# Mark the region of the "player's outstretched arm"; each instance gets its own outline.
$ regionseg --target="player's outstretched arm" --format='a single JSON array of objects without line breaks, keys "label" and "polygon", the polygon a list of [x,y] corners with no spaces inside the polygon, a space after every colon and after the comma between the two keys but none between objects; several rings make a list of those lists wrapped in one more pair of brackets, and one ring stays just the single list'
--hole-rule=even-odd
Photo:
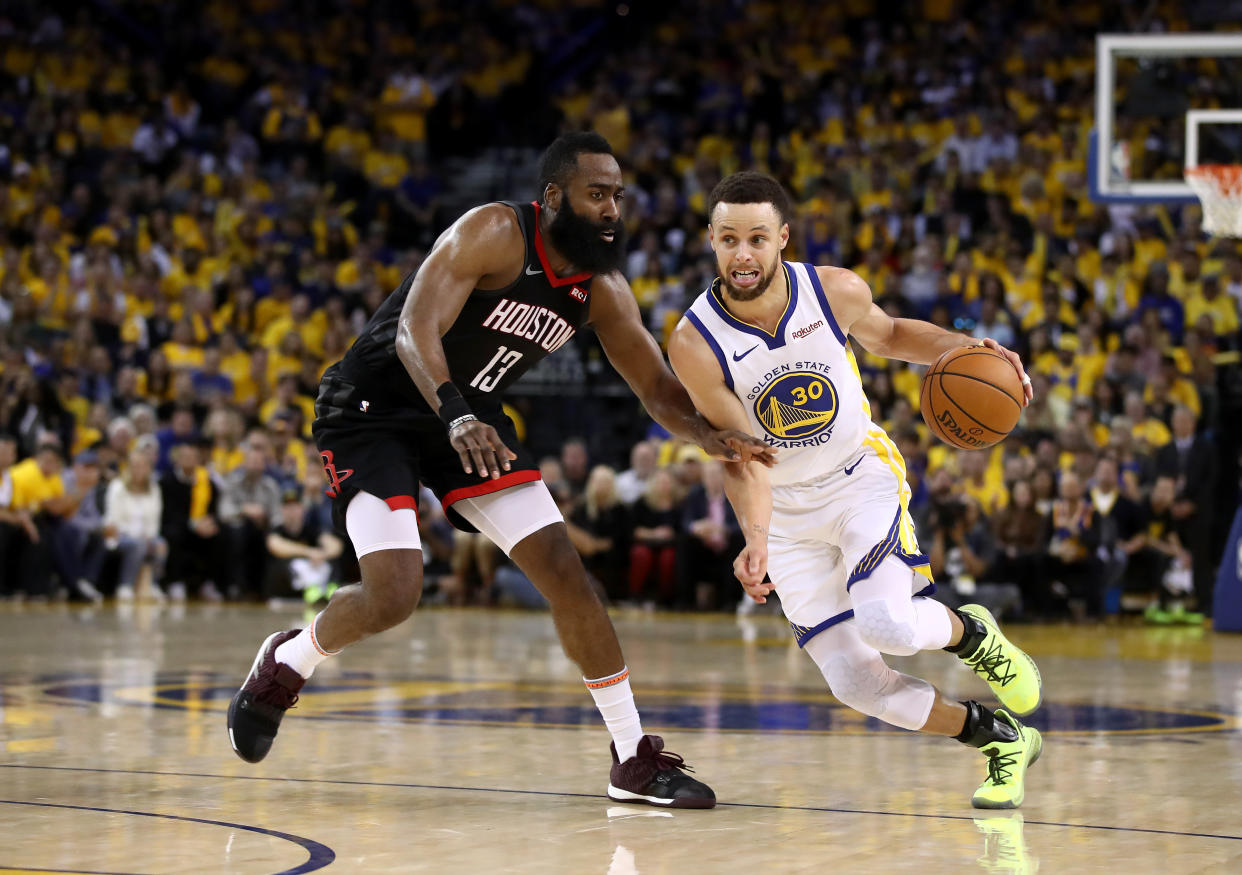
[{"label": "player's outstretched arm", "polygon": [[711,456],[726,461],[754,459],[769,465],[775,463],[775,453],[767,444],[747,433],[744,428],[716,428],[698,412],[683,386],[668,368],[658,346],[644,326],[633,294],[625,280],[617,273],[595,278],[591,290],[591,321],[610,361],[634,391],[652,417],[674,435],[695,442]]},{"label": "player's outstretched arm", "polygon": [[481,477],[498,478],[516,456],[501,440],[493,427],[474,418],[454,387],[441,340],[456,320],[471,292],[477,287],[502,287],[521,271],[525,255],[523,239],[513,210],[501,204],[488,204],[468,212],[441,235],[417,273],[401,312],[396,339],[396,352],[416,386],[435,412],[445,403],[457,404],[466,413],[449,423],[449,436],[467,474],[476,469]]},{"label": "player's outstretched arm", "polygon": [[999,352],[1009,360],[1021,379],[1028,404],[1033,395],[1030,380],[1018,355],[1002,346],[992,338],[981,340],[961,333],[948,331],[927,321],[892,317],[873,302],[870,288],[862,278],[848,269],[829,267],[816,267],[817,272],[824,287],[837,322],[844,333],[854,336],[869,352],[885,357],[921,364],[932,364],[946,352],[957,347],[983,345]]},{"label": "player's outstretched arm", "polygon": [[[724,469],[726,494],[734,510],[745,538],[745,547],[734,562],[734,571],[747,594],[756,602],[764,603],[773,586],[764,582],[767,569],[767,541],[772,509],[770,482],[765,466],[743,462],[726,462]],[[741,430],[750,426],[743,405],[724,382],[720,367],[704,339],[684,317],[670,337],[669,354],[673,368],[695,405],[708,421],[719,426]]]}]

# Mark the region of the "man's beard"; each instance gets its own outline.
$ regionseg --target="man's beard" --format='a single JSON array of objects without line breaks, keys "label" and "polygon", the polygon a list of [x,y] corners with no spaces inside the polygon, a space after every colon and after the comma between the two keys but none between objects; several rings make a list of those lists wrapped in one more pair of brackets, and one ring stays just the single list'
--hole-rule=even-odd
[{"label": "man's beard", "polygon": [[[548,227],[548,235],[555,248],[568,258],[573,267],[592,274],[606,274],[620,269],[626,257],[626,230],[622,221],[594,223],[574,211],[567,198],[563,198],[560,209]],[[611,242],[605,240],[599,235],[609,229],[615,233]]]},{"label": "man's beard", "polygon": [[761,272],[759,280],[754,286],[746,287],[739,287],[735,285],[729,272],[722,272],[721,277],[722,284],[731,299],[740,302],[746,302],[754,300],[761,296],[769,287],[776,275],[777,264],[773,264],[770,270],[765,270],[763,265],[756,265],[755,269]]}]

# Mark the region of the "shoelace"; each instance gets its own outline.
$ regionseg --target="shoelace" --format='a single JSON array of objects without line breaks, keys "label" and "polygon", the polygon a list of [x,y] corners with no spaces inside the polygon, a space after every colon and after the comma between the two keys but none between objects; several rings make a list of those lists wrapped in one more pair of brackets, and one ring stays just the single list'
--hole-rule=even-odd
[{"label": "shoelace", "polygon": [[681,769],[688,772],[692,772],[695,770],[686,764],[683,757],[677,754],[666,751],[659,751],[652,758],[658,770],[668,770]]},{"label": "shoelace", "polygon": [[989,757],[987,764],[988,772],[988,781],[994,786],[1004,786],[1013,776],[1011,770],[1015,764],[1018,754],[996,755]]},{"label": "shoelace", "polygon": [[273,673],[263,672],[258,679],[263,683],[259,690],[255,695],[255,699],[264,703],[287,710],[295,706],[299,699],[299,694],[283,685],[277,680]]},{"label": "shoelace", "polygon": [[991,682],[997,682],[1004,686],[1016,678],[1016,673],[1012,669],[1012,659],[1003,653],[1003,644],[997,640],[992,646],[985,651],[981,646],[976,655],[967,660],[967,664],[978,674]]}]

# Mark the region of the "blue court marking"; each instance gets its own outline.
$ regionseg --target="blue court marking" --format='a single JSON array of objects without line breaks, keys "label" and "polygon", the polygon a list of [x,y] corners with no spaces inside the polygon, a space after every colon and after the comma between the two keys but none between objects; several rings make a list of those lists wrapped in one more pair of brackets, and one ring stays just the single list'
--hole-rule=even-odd
[{"label": "blue court marking", "polygon": [[[680,690],[675,692],[657,689],[645,690],[644,718],[649,725],[682,731],[791,733],[796,734],[906,734],[904,730],[858,713],[832,700],[800,696],[800,690],[765,689],[757,701],[748,693],[707,697]],[[362,702],[331,703],[327,700],[315,710],[298,716],[304,720],[368,722],[396,725],[406,723],[547,728],[568,728],[597,725],[599,712],[579,695],[535,685],[546,702],[532,703],[525,700],[530,693],[520,685],[511,689],[472,689],[468,686],[485,681],[459,680],[462,689],[413,698],[398,698],[378,708]],[[1068,735],[1104,733],[1130,735],[1237,731],[1238,721],[1233,715],[1206,711],[1092,703],[1049,702],[1024,722],[1042,731]],[[83,679],[40,687],[50,704],[68,699],[79,702],[109,702],[129,707],[186,710],[188,701],[224,703],[237,692],[234,681],[218,681],[214,675],[157,677],[149,699],[134,700],[115,695],[127,686]],[[348,693],[383,689],[385,684],[409,682],[363,674],[315,686],[315,694]],[[439,677],[419,679],[425,681],[448,681]]]},{"label": "blue court marking", "polygon": [[[336,858],[335,852],[329,847],[314,840],[274,830],[243,824],[167,814],[76,805],[0,799],[0,804],[111,813],[204,824],[242,830],[281,839],[296,844],[308,852],[308,860],[300,865],[293,868],[282,870],[274,875],[299,875],[319,870],[331,864]],[[27,767],[90,772],[120,772],[124,770],[72,769],[66,767]],[[3,768],[25,768],[18,765],[0,764]],[[173,774],[151,772],[147,774]]]},{"label": "blue court marking", "polygon": [[[567,798],[577,798],[610,801],[607,797],[597,794],[519,789],[331,779],[321,779],[159,771],[50,766],[0,763],[0,768],[218,779],[331,785],[340,786],[385,787],[398,789],[438,790]],[[989,813],[984,811],[974,815],[962,815],[761,803],[724,803],[716,806],[722,808],[797,811],[963,821],[971,821]],[[1242,841],[1242,835],[1214,834],[1163,829],[1033,820],[1023,820],[1026,827],[1031,825],[1103,831]],[[223,824],[259,832],[269,832],[262,829],[231,824]],[[308,872],[312,869],[300,868],[276,875],[291,875],[296,872]],[[307,841],[277,833],[270,833],[298,841]],[[77,806],[52,806],[72,808]],[[331,850],[321,845],[331,855]],[[109,809],[85,809],[105,811]]]}]

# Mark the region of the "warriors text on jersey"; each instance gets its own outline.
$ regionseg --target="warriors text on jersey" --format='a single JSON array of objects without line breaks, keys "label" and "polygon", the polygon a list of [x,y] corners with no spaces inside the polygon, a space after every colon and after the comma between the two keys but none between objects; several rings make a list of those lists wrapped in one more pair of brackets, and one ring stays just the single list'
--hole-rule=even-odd
[{"label": "warriors text on jersey", "polygon": [[749,418],[752,432],[780,451],[780,462],[769,471],[773,486],[810,481],[838,469],[856,457],[871,425],[869,409],[854,356],[834,317],[814,266],[782,261],[789,288],[789,300],[774,334],[735,318],[724,306],[719,278],[693,302],[686,315],[714,352],[727,385],[740,398]]},{"label": "warriors text on jersey", "polygon": [[[523,235],[526,252],[522,271],[511,285],[495,290],[473,290],[442,342],[452,379],[470,404],[499,409],[500,393],[540,359],[567,343],[588,319],[591,274],[557,277],[550,268],[539,228],[540,205],[503,202],[515,211]],[[399,317],[415,275],[411,273],[380,306],[343,359],[326,372],[319,400],[333,403],[329,396],[343,397],[342,388],[367,398],[367,412],[377,417],[431,411],[397,355],[395,343]]]}]

